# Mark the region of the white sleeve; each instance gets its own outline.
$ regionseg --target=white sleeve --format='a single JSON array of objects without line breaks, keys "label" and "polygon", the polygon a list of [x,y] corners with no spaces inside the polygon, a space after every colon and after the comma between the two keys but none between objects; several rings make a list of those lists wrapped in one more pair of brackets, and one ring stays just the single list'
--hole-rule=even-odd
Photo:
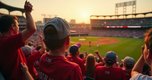
[{"label": "white sleeve", "polygon": [[152,80],[152,76],[151,76],[140,74],[137,75],[132,77],[131,76],[130,80]]}]

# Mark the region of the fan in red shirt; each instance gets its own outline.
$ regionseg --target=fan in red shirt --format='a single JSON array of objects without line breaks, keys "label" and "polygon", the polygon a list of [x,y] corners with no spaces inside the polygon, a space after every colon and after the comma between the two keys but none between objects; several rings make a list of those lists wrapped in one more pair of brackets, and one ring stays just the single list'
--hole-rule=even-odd
[{"label": "fan in red shirt", "polygon": [[39,70],[39,79],[42,80],[82,80],[82,75],[80,67],[75,63],[73,63],[69,61],[65,58],[65,53],[69,46],[70,41],[69,37],[70,33],[69,27],[70,27],[68,23],[65,20],[58,17],[56,17],[51,19],[45,24],[44,29],[44,41],[46,45],[46,46],[49,50],[49,52],[45,54],[44,53],[40,59]]},{"label": "fan in red shirt", "polygon": [[130,57],[131,56],[127,56],[122,60],[123,64],[122,70],[125,72],[125,77],[126,75],[127,80],[130,80],[131,76],[131,72],[133,67],[135,63],[135,62],[134,58]]},{"label": "fan in red shirt", "polygon": [[67,56],[67,58],[69,61],[77,63],[80,67],[82,72],[83,76],[85,76],[85,69],[84,62],[79,56],[79,47],[74,45],[70,47],[69,50],[70,54],[71,55]]},{"label": "fan in red shirt", "polygon": [[21,69],[21,63],[26,63],[26,60],[20,48],[23,46],[24,46],[24,42],[35,32],[36,28],[33,20],[31,14],[32,9],[32,5],[28,2],[26,1],[24,6],[26,18],[27,24],[27,28],[20,33],[19,32],[19,28],[18,24],[17,17],[9,15],[5,15],[0,17],[0,71],[3,75],[5,78],[5,80],[25,80],[25,78]]},{"label": "fan in red shirt", "polygon": [[126,80],[125,74],[124,73],[122,69],[117,67],[113,67],[113,66],[116,62],[116,56],[115,52],[111,51],[108,51],[104,60],[105,60],[105,66],[99,66],[96,68],[95,75],[95,80]]},{"label": "fan in red shirt", "polygon": [[39,40],[38,41],[40,42],[39,46],[36,47],[35,51],[32,52],[30,47],[26,46],[22,47],[22,50],[27,60],[28,69],[30,73],[33,77],[35,79],[39,78],[38,77],[38,73],[36,69],[37,69],[37,66],[35,67],[36,62],[39,61],[40,58],[45,51],[46,47],[45,49],[45,45],[42,38],[41,34],[39,34]]}]

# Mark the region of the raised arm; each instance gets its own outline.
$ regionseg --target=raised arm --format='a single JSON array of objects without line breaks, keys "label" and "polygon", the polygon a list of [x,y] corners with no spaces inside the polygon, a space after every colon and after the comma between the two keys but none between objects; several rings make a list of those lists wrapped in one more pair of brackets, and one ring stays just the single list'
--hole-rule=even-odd
[{"label": "raised arm", "polygon": [[103,62],[103,60],[101,56],[98,51],[95,51],[95,53],[100,60],[100,62]]},{"label": "raised arm", "polygon": [[34,80],[34,79],[30,73],[26,64],[25,63],[21,63],[23,73],[24,73],[26,80]]},{"label": "raised arm", "polygon": [[142,73],[143,67],[145,63],[145,61],[143,55],[144,54],[143,51],[144,49],[142,47],[142,53],[138,60],[134,66],[131,73],[131,76],[135,76],[139,73]]},{"label": "raised arm", "polygon": [[22,33],[22,37],[23,41],[25,41],[36,31],[36,27],[33,19],[31,13],[32,9],[32,5],[29,3],[31,2],[25,1],[25,5],[24,6],[26,18],[26,25],[27,23],[26,28]]}]

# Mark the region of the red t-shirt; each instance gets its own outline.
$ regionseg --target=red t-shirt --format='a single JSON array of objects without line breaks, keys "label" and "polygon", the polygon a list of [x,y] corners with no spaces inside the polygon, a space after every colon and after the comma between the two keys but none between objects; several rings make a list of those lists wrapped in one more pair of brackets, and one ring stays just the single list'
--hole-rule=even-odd
[{"label": "red t-shirt", "polygon": [[52,56],[47,54],[43,54],[45,55],[41,55],[43,56],[41,57],[39,67],[40,65],[39,78],[41,80],[83,80],[82,78],[82,74],[79,66],[76,64],[67,60],[65,57],[61,56]]},{"label": "red t-shirt", "polygon": [[35,67],[34,68],[34,63],[38,60],[39,60],[42,54],[38,51],[35,51],[27,58],[27,62],[29,71],[34,78],[37,78],[38,77],[38,73]]},{"label": "red t-shirt", "polygon": [[85,76],[85,70],[84,61],[80,58],[79,57],[67,56],[67,58],[69,61],[77,63],[80,67],[82,72],[83,76]]},{"label": "red t-shirt", "polygon": [[0,70],[4,76],[5,76],[6,80],[23,80],[23,75],[21,69],[21,60],[19,56],[19,54],[22,55],[24,60],[25,60],[25,59],[24,55],[20,52],[20,47],[24,46],[24,42],[23,42],[21,33],[19,34],[8,37],[5,37],[1,36],[0,39]]},{"label": "red t-shirt", "polygon": [[95,67],[102,66],[104,66],[104,63],[100,62],[98,63],[96,63]]},{"label": "red t-shirt", "polygon": [[124,73],[122,69],[120,68],[116,68],[110,67],[110,68],[103,66],[99,66],[96,68],[95,75],[95,80],[126,80],[125,74]]}]

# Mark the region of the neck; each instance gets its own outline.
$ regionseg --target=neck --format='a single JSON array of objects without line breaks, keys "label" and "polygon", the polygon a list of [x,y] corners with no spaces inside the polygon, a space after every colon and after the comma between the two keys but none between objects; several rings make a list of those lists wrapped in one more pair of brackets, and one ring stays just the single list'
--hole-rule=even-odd
[{"label": "neck", "polygon": [[65,50],[63,50],[57,49],[59,50],[55,50],[51,51],[50,49],[49,54],[49,55],[56,56],[64,56],[65,54]]},{"label": "neck", "polygon": [[114,67],[106,64],[104,65],[109,68],[112,67]]}]

